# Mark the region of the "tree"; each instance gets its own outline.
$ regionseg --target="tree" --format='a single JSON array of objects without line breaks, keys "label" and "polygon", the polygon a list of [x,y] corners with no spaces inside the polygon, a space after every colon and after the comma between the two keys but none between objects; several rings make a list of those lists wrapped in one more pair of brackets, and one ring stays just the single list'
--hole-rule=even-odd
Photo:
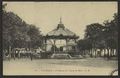
[{"label": "tree", "polygon": [[109,22],[110,21],[106,21],[105,20],[104,25],[106,28],[104,32],[105,35],[103,35],[107,38],[104,39],[106,43],[106,47],[108,51],[107,57],[110,58],[113,54],[114,56],[114,48],[116,51],[117,52],[118,43],[117,45],[118,41],[118,28],[117,21],[118,15],[115,13],[113,17],[115,18]]},{"label": "tree", "polygon": [[[95,51],[98,49],[100,49],[101,52],[103,49],[104,53],[104,56],[106,56],[109,58],[113,55],[114,55],[114,51],[115,49],[117,53],[117,49],[118,45],[117,47],[118,43],[117,45],[118,41],[118,24],[117,26],[118,19],[117,21],[118,15],[115,13],[113,17],[115,18],[113,20],[109,21],[108,20],[103,23],[103,25],[99,24],[100,23],[95,23],[88,25],[87,26],[87,27],[85,31],[85,39],[84,37],[83,41],[87,39],[91,41],[92,45],[92,55],[94,52],[95,56],[99,53]],[[81,46],[85,46],[83,44],[85,43],[81,42],[79,42],[83,45]],[[107,50],[107,55],[106,54],[106,48]],[[101,54],[100,52],[99,54]]]},{"label": "tree", "polygon": [[99,45],[99,44],[101,41],[103,37],[102,36],[103,33],[102,33],[105,27],[102,25],[98,23],[92,23],[94,24],[87,25],[87,27],[85,31],[85,39],[89,39],[91,41],[92,45],[92,55],[94,52],[96,58],[97,53],[96,52],[96,51]]},{"label": "tree", "polygon": [[30,48],[37,48],[41,46],[42,46],[42,35],[41,35],[39,30],[36,26],[32,25],[29,25],[29,29],[27,33],[29,36],[31,41],[30,42]]},{"label": "tree", "polygon": [[42,36],[40,32],[36,26],[27,24],[26,22],[21,19],[18,15],[12,12],[7,12],[5,9],[5,8],[7,4],[5,4],[3,8],[2,22],[3,26],[3,50],[7,50],[10,54],[12,50],[12,54],[13,53],[14,48],[28,48],[29,46],[29,44],[31,44],[33,48],[37,47],[42,45]]},{"label": "tree", "polygon": [[78,41],[77,45],[82,55],[85,55],[87,50],[87,53],[89,50],[89,53],[92,48],[92,44],[90,39],[82,39]]}]

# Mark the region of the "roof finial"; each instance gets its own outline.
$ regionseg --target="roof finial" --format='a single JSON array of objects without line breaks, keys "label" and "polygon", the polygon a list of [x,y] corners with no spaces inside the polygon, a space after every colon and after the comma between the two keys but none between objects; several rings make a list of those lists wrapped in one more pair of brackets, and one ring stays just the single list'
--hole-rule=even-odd
[{"label": "roof finial", "polygon": [[62,17],[60,17],[60,24],[62,24]]}]

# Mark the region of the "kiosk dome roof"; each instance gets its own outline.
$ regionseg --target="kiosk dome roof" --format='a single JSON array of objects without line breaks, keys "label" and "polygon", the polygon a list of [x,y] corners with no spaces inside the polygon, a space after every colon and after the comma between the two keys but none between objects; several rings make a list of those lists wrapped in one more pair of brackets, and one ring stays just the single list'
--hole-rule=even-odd
[{"label": "kiosk dome roof", "polygon": [[47,33],[47,36],[52,36],[59,37],[57,36],[69,37],[73,37],[78,38],[78,36],[76,36],[76,34],[69,30],[70,29],[65,28],[64,23],[63,25],[61,20],[60,18],[60,22],[57,27],[58,28],[56,28],[53,30]]}]

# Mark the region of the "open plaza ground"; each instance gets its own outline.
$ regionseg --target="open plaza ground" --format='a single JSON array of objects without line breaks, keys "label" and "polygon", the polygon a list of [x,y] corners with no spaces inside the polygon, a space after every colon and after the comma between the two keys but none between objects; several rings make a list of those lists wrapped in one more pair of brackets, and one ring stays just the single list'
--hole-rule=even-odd
[{"label": "open plaza ground", "polygon": [[32,62],[29,58],[23,59],[24,58],[20,59],[11,59],[10,61],[8,60],[4,60],[3,63],[3,74],[6,75],[110,75],[110,73],[114,70],[118,68],[118,61],[114,60],[107,60],[103,58],[92,58],[76,59],[33,59]]}]

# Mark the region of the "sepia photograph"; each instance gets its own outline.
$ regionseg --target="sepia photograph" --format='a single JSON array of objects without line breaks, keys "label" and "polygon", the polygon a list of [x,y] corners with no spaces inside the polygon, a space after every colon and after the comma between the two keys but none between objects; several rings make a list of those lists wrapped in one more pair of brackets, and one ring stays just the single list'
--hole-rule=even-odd
[{"label": "sepia photograph", "polygon": [[106,1],[96,2],[92,1],[86,2],[73,2],[75,1],[69,2],[26,2],[13,2],[15,1],[10,2],[4,1],[2,5],[2,12],[3,10],[2,19],[2,24],[3,32],[2,30],[3,38],[2,37],[3,44],[3,53],[2,51],[3,57],[3,76],[12,75],[68,75],[77,75],[81,76],[92,75],[118,76],[118,27],[117,23],[118,17],[117,5],[118,3],[114,1],[104,2]]}]

